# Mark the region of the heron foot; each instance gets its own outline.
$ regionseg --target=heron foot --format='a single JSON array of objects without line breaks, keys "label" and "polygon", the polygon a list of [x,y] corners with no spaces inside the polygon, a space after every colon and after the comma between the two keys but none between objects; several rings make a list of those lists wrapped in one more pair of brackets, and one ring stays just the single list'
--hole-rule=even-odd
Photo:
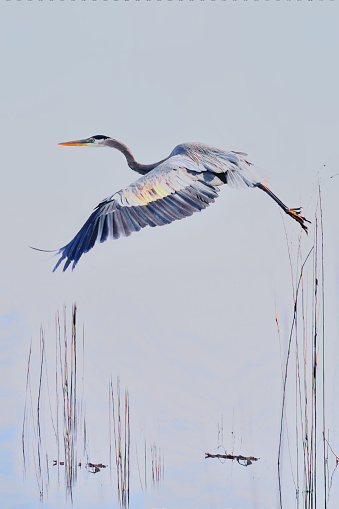
[{"label": "heron foot", "polygon": [[298,221],[301,226],[305,231],[307,233],[308,233],[308,229],[305,223],[306,222],[311,224],[311,222],[301,215],[301,207],[297,207],[299,208],[287,209],[286,213],[292,217],[297,221]]}]

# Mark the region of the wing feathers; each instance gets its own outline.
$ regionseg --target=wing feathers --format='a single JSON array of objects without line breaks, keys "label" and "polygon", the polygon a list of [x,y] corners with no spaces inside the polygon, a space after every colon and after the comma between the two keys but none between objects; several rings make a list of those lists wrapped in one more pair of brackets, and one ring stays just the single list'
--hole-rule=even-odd
[{"label": "wing feathers", "polygon": [[103,219],[103,223],[102,230],[100,238],[100,243],[102,243],[107,240],[107,239],[109,235],[109,224],[108,215],[106,214]]},{"label": "wing feathers", "polygon": [[122,229],[121,219],[120,216],[120,212],[117,210],[115,210],[113,216],[113,238],[116,239],[120,238],[121,233]]},{"label": "wing feathers", "polygon": [[109,238],[116,239],[129,236],[133,232],[138,231],[146,226],[152,227],[165,225],[188,216],[207,207],[218,195],[219,188],[210,184],[203,179],[199,181],[200,175],[196,172],[188,173],[185,168],[166,168],[162,172],[157,168],[141,178],[130,186],[100,203],[75,237],[65,246],[59,250],[60,258],[54,268],[55,271],[64,259],[64,272],[71,263],[73,269],[82,255],[90,250],[97,241],[103,242]]}]

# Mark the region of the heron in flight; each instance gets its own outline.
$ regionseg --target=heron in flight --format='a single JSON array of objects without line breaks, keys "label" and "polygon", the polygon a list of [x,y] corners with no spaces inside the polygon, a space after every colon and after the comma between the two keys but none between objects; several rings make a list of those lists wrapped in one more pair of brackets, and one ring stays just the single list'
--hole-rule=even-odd
[{"label": "heron in flight", "polygon": [[124,144],[112,138],[101,135],[96,135],[86,139],[61,143],[59,145],[72,146],[112,147],[118,150],[125,156],[128,166],[142,176],[132,184],[100,202],[81,229],[69,243],[58,250],[59,259],[53,270],[55,271],[64,259],[64,272],[71,263],[73,270],[82,255],[90,250],[97,241],[103,242],[109,237],[116,239],[129,235],[148,225],[152,227],[165,225],[188,216],[209,206],[218,196],[220,185],[227,184],[231,187],[256,187],[268,194],[285,212],[299,223],[307,233],[306,219],[300,214],[301,208],[291,209],[284,205],[259,179],[259,173],[255,166],[247,160],[247,154],[241,152],[227,151],[202,143],[184,143],[177,146],[167,158],[152,164],[142,164],[136,161],[130,149]]}]

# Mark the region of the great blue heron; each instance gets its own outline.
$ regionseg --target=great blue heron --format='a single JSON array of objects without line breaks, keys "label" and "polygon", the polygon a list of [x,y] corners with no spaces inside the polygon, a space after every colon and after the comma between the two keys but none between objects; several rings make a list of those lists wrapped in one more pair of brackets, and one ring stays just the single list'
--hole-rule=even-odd
[{"label": "great blue heron", "polygon": [[257,187],[269,195],[287,214],[300,223],[301,227],[307,232],[306,219],[300,215],[301,209],[288,209],[259,179],[257,169],[246,159],[247,155],[241,152],[227,151],[203,143],[186,143],[178,145],[168,157],[156,163],[146,165],[137,162],[129,148],[115,139],[100,134],[86,139],[62,143],[59,145],[74,146],[111,147],[120,151],[125,157],[130,168],[143,176],[138,180],[99,203],[84,225],[72,240],[57,252],[61,255],[54,268],[54,272],[65,258],[64,272],[73,261],[73,269],[82,255],[90,250],[97,241],[103,242],[109,237],[116,239],[122,236],[126,236],[148,225],[152,227],[164,225],[191,215],[195,212],[204,209],[218,197],[219,188],[223,183],[233,187]]}]

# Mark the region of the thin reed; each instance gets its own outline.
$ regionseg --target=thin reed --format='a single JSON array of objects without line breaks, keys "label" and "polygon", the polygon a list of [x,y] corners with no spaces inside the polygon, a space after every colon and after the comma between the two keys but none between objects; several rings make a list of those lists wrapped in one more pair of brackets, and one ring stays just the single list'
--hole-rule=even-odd
[{"label": "thin reed", "polygon": [[[50,352],[48,348],[51,342],[46,341],[44,327],[40,328],[38,361],[34,360],[34,351],[32,341],[30,346],[27,363],[26,390],[21,438],[24,475],[30,473],[32,464],[38,488],[40,501],[44,501],[50,485],[51,468],[57,472],[57,484],[60,486],[63,473],[66,496],[73,502],[73,491],[81,466],[85,466],[88,472],[96,474],[107,466],[101,462],[97,463],[88,461],[88,430],[84,406],[84,331],[82,335],[82,341],[78,342],[77,309],[75,303],[72,307],[70,325],[66,305],[61,316],[57,312],[55,319],[55,344]],[[128,508],[130,501],[130,461],[131,451],[130,406],[128,389],[121,396],[120,381],[118,377],[115,391],[111,377],[109,384],[109,399],[108,403],[109,417],[109,456],[110,476],[112,482],[112,458],[115,463],[118,500],[121,508]],[[147,475],[151,477],[154,486],[163,478],[164,462],[163,452],[154,442],[147,454],[145,438],[145,472],[141,474],[137,457],[139,476],[144,475],[144,487],[147,488]],[[79,348],[83,361],[79,363]],[[146,463],[149,458],[152,464]],[[137,454],[137,444],[134,446]]]},{"label": "thin reed", "polygon": [[[129,395],[127,390],[125,391],[124,406],[122,410],[120,390],[120,379],[117,377],[117,382],[116,395],[114,395],[113,383],[111,378],[109,385],[109,414],[110,468],[112,463],[112,421],[113,423],[113,432],[116,470],[117,474],[117,484],[119,504],[121,508],[125,508],[129,507],[130,489],[130,423],[129,400]],[[125,419],[122,422],[122,411]]]},{"label": "thin reed", "polygon": [[[72,325],[70,346],[68,340],[66,322],[66,307],[64,307],[63,348],[62,352],[61,331],[59,315],[57,315],[57,322],[58,338],[60,361],[60,370],[63,401],[63,435],[64,451],[65,477],[66,487],[68,492],[72,497],[72,488],[76,480],[77,474],[77,458],[76,454],[77,430],[77,397],[76,388],[77,346],[76,321],[77,309],[75,304],[72,309]],[[70,364],[67,362],[70,357]]]},{"label": "thin reed", "polygon": [[150,448],[151,452],[152,477],[153,486],[155,486],[159,484],[164,477],[164,461],[163,452],[159,446],[158,447],[156,443],[153,443]]},{"label": "thin reed", "polygon": [[[77,438],[79,430],[78,416],[77,377],[77,307],[73,304],[71,318],[71,331],[69,335],[67,327],[67,311],[65,306],[63,312],[63,323],[61,323],[59,312],[56,316],[55,320],[56,330],[55,338],[54,377],[55,391],[51,395],[50,386],[50,365],[47,361],[45,331],[41,325],[40,331],[39,354],[39,372],[36,396],[36,413],[32,412],[34,408],[31,379],[32,343],[29,350],[26,383],[26,392],[22,431],[22,445],[24,474],[28,471],[30,464],[30,457],[33,457],[34,469],[39,491],[40,499],[44,499],[44,493],[48,491],[50,479],[50,450],[54,448],[56,457],[52,464],[58,468],[58,484],[60,480],[60,464],[64,469],[66,493],[72,499],[73,486],[77,478]],[[82,403],[79,410],[83,419],[83,434],[85,437],[85,418],[82,414]],[[51,432],[55,442],[55,448],[49,441]]]},{"label": "thin reed", "polygon": [[[296,285],[293,268],[293,259],[288,242],[287,244],[291,270],[293,300],[293,317],[288,339],[286,359],[282,374],[283,386],[278,455],[278,472],[280,508],[284,508],[284,500],[289,499],[291,482],[286,480],[283,484],[282,467],[284,437],[286,439],[292,484],[294,487],[296,508],[314,509],[318,506],[327,509],[334,472],[338,463],[335,454],[336,464],[331,477],[329,473],[329,460],[328,456],[330,445],[325,435],[329,436],[329,430],[326,431],[326,396],[325,287],[324,260],[324,231],[320,185],[317,190],[317,201],[313,225],[313,244],[305,257],[302,253],[301,239],[299,239],[296,261],[297,270]],[[281,342],[280,324],[276,312],[276,318],[279,340]],[[291,444],[295,441],[295,447]]]}]

